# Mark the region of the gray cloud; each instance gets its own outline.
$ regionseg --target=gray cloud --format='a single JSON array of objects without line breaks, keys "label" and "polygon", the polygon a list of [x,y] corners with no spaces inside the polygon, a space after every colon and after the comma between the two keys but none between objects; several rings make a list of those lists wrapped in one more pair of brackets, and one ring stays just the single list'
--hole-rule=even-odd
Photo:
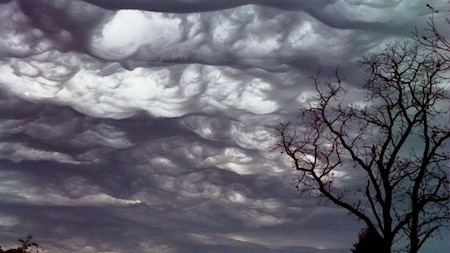
[{"label": "gray cloud", "polygon": [[[294,187],[295,172],[290,170],[290,163],[276,151],[269,151],[274,142],[273,129],[282,120],[295,119],[299,106],[311,99],[312,86],[308,76],[320,72],[327,73],[339,65],[346,78],[345,84],[351,94],[349,104],[361,100],[363,71],[357,68],[358,59],[391,39],[408,37],[413,28],[425,24],[427,11],[420,1],[304,1],[294,0],[174,1],[30,0],[0,1],[0,181],[0,244],[5,248],[19,236],[30,232],[48,252],[265,252],[346,252],[355,240],[360,225],[332,206],[318,207],[317,200],[298,195]],[[345,174],[340,183],[356,176]]]}]

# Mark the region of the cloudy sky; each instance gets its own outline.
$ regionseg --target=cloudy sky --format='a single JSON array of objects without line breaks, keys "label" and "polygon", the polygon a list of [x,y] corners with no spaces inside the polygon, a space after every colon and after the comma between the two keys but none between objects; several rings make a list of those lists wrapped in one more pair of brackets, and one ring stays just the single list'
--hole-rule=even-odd
[{"label": "cloudy sky", "polygon": [[[355,241],[362,225],[338,208],[321,205],[317,199],[300,196],[294,185],[295,173],[279,151],[270,151],[274,141],[273,129],[279,122],[295,118],[299,106],[311,95],[312,85],[308,77],[319,69],[326,74],[339,65],[350,92],[361,93],[363,71],[356,66],[362,56],[375,51],[388,41],[410,37],[415,27],[422,28],[430,15],[424,4],[430,3],[445,13],[449,7],[445,0],[125,0],[0,0],[0,245],[7,246],[15,243],[18,237],[31,233],[47,252],[154,252],[158,253],[241,252],[266,252],[345,253]],[[424,253],[450,252],[448,231],[442,231],[443,239],[437,238],[425,246]]]}]

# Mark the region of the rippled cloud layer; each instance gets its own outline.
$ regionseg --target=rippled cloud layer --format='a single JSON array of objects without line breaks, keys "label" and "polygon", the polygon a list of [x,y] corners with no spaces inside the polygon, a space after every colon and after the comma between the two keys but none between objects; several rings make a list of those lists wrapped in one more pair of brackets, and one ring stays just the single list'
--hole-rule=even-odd
[{"label": "rippled cloud layer", "polygon": [[[346,76],[346,85],[355,104],[362,98],[363,72],[356,64],[362,56],[380,48],[385,42],[410,36],[415,27],[423,27],[428,18],[428,12],[422,1],[278,0],[174,0],[170,1],[156,0],[2,0],[0,4],[0,178],[0,243],[4,248],[21,234],[32,233],[38,242],[50,252],[320,252],[347,252],[356,239],[360,225],[332,206],[319,207],[316,199],[298,196],[294,186],[295,172],[290,170],[290,163],[272,148],[274,141],[273,129],[279,122],[294,118],[300,106],[311,98],[312,86],[308,77],[318,72],[328,73],[338,66]],[[446,4],[436,0],[435,6],[445,8]]]}]

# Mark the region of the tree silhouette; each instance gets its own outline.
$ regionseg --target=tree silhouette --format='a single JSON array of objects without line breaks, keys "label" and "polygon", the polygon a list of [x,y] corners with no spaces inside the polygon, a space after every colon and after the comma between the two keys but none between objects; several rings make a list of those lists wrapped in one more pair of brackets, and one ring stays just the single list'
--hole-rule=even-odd
[{"label": "tree silhouette", "polygon": [[383,247],[382,244],[383,242],[378,233],[374,232],[367,228],[366,228],[361,231],[359,235],[359,242],[353,245],[354,247],[351,251],[354,253],[377,253],[382,252]]},{"label": "tree silhouette", "polygon": [[[15,248],[9,249],[5,251],[4,252],[0,245],[0,253],[30,253],[37,252],[35,253],[42,252],[43,250],[37,243],[33,241],[33,238],[31,234],[28,234],[26,238],[24,239],[18,239],[18,240],[21,244],[19,247]],[[34,247],[34,252],[33,250]]]},{"label": "tree silhouette", "polygon": [[[279,140],[278,144],[293,163],[293,167],[299,172],[297,187],[302,191],[325,198],[364,222],[372,235],[380,239],[382,248],[378,253],[390,253],[393,247],[405,252],[417,253],[425,241],[449,222],[449,146],[450,133],[448,67],[449,69],[449,51],[436,48],[432,49],[433,44],[426,44],[415,41],[404,41],[389,44],[382,50],[363,59],[361,63],[368,74],[363,86],[367,93],[365,98],[349,104],[345,85],[337,69],[334,76],[322,82],[319,74],[311,77],[315,90],[315,95],[301,109],[298,125],[283,122],[278,129]],[[353,182],[344,182],[349,174]],[[433,41],[445,41],[440,38]],[[406,241],[407,245],[400,245]]]},{"label": "tree silhouette", "polygon": [[[432,6],[426,3],[427,8],[431,11],[431,17],[427,23],[427,27],[425,30],[425,35],[422,35],[416,30],[414,34],[417,42],[424,46],[424,47],[438,55],[446,62],[450,62],[450,42],[446,39],[444,35],[442,35],[437,27],[435,20],[435,16],[440,12]],[[450,18],[445,16],[445,23],[450,26]],[[450,1],[447,2],[450,3]]]}]

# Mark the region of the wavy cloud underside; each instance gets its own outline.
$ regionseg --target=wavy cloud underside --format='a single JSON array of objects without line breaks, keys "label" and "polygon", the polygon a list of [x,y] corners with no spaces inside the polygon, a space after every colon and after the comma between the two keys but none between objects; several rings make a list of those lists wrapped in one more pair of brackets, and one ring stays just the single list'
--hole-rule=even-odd
[{"label": "wavy cloud underside", "polygon": [[[429,17],[423,1],[277,0],[174,0],[170,1],[156,0],[2,0],[0,4],[0,160],[0,244],[5,248],[19,236],[30,232],[48,252],[308,252],[345,253],[356,240],[360,225],[334,206],[320,206],[317,199],[299,195],[294,186],[295,174],[290,168],[290,164],[279,152],[270,150],[275,140],[273,130],[279,122],[295,118],[300,105],[311,100],[312,88],[310,77],[320,71],[326,74],[338,66],[346,76],[345,84],[354,104],[363,99],[363,70],[356,64],[361,57],[380,48],[388,41],[410,37],[414,27],[423,27]],[[342,175],[341,182],[352,181],[352,175]],[[444,8],[444,3],[436,1],[435,6]],[[442,245],[429,245],[439,250]]]}]

